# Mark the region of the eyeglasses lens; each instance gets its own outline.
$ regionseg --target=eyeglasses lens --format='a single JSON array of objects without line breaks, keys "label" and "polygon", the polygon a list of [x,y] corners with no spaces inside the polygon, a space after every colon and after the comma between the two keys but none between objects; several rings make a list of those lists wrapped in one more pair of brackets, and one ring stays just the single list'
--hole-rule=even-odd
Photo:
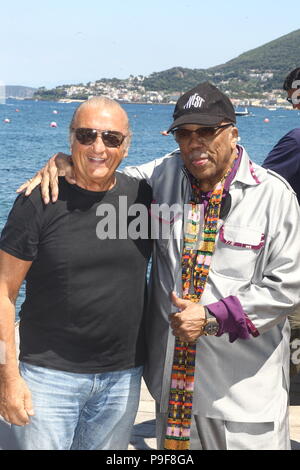
[{"label": "eyeglasses lens", "polygon": [[197,134],[197,137],[208,138],[212,138],[220,128],[222,130],[224,129],[231,126],[235,126],[232,122],[227,124],[221,125],[213,127],[202,127],[197,129],[193,131],[188,129],[182,128],[174,129],[172,132],[175,137],[176,141],[181,141],[185,139],[190,139],[190,138],[193,133]]},{"label": "eyeglasses lens", "polygon": [[123,134],[117,131],[97,131],[96,129],[82,128],[77,128],[75,132],[76,137],[80,144],[85,145],[92,145],[96,140],[99,133],[105,146],[113,148],[115,147],[119,147],[122,143],[125,137]]},{"label": "eyeglasses lens", "polygon": [[119,133],[116,131],[113,132],[105,131],[103,132],[102,133],[102,139],[104,143],[107,147],[119,147],[123,141],[125,139],[124,138],[123,134]]},{"label": "eyeglasses lens", "polygon": [[77,129],[76,128],[75,133],[76,137],[80,144],[85,145],[90,145],[96,141],[97,137],[97,131],[92,129],[88,129],[81,128]]},{"label": "eyeglasses lens", "polygon": [[177,129],[174,133],[176,140],[182,140],[189,139],[193,133],[196,133],[198,137],[202,137],[206,138],[211,137],[215,134],[216,130],[214,127],[206,127],[202,128],[199,128],[194,131],[182,128]]}]

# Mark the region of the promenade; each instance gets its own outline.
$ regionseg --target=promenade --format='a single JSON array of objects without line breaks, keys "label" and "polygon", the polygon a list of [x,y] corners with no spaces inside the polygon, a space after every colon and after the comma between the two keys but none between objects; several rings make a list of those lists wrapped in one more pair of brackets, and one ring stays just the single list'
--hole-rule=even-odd
[{"label": "promenade", "polygon": [[[156,450],[155,427],[155,403],[148,391],[144,382],[142,382],[141,394],[139,407],[128,450]],[[291,380],[291,388],[290,399],[291,403],[290,410],[290,433],[292,448],[294,450],[300,450],[300,374]],[[12,450],[16,449],[16,445],[10,433],[10,427],[0,416],[0,450]],[[16,335],[17,351],[19,342],[18,333],[18,328],[16,328]]]},{"label": "promenade", "polygon": [[[156,450],[155,427],[155,404],[144,383],[143,382],[142,387],[140,403],[138,412],[134,426],[130,444],[129,446],[129,450]],[[300,450],[300,405],[295,406],[290,406],[290,431],[292,447],[293,450]],[[10,426],[0,418],[0,450],[14,450],[16,446],[10,434]],[[300,376],[299,378],[299,395],[300,393]]]},{"label": "promenade", "polygon": [[[134,427],[129,448],[131,450],[153,450],[157,449],[155,435],[155,404],[143,381],[142,385],[141,396],[139,408]],[[297,377],[293,382],[291,388],[292,388],[291,399],[292,403],[297,403],[297,405],[290,405],[290,434],[292,449],[295,450],[300,450],[300,374]]]}]

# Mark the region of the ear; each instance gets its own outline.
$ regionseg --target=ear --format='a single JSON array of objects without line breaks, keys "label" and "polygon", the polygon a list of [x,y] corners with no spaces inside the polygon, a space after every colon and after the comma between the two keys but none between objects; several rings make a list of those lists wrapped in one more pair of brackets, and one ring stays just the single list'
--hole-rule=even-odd
[{"label": "ear", "polygon": [[232,149],[234,149],[238,141],[239,134],[238,131],[237,127],[232,127],[231,132],[231,143]]},{"label": "ear", "polygon": [[123,149],[123,154],[122,159],[127,157],[128,155],[130,144],[130,137],[126,137],[125,141],[122,144],[123,148],[122,151]]}]

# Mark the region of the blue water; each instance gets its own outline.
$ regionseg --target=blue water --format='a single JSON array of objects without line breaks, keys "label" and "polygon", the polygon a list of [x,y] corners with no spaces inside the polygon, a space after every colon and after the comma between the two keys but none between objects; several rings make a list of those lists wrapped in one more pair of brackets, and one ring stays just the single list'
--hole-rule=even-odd
[{"label": "blue water", "polygon": [[[68,137],[68,126],[74,111],[78,105],[74,103],[39,102],[31,101],[8,100],[5,105],[0,105],[0,231],[3,226],[10,209],[16,196],[15,191],[18,186],[32,176],[45,162],[51,155],[59,151],[69,152]],[[128,157],[122,165],[140,164],[161,156],[173,150],[176,146],[172,136],[163,136],[159,133],[170,125],[174,105],[150,105],[128,104],[123,106],[128,113],[133,133],[131,148]],[[261,108],[248,108],[252,115],[244,117],[238,117],[238,126],[241,138],[241,144],[245,146],[253,161],[261,163],[273,146],[283,134],[295,127],[299,127],[300,119],[300,113],[292,110],[281,110],[271,111]],[[24,286],[22,286],[17,303],[17,312],[24,298]],[[50,128],[51,121],[57,122],[57,128]],[[4,119],[11,119],[9,124],[3,123]],[[265,118],[269,118],[269,123],[264,122]],[[59,114],[52,114],[55,109]]]}]

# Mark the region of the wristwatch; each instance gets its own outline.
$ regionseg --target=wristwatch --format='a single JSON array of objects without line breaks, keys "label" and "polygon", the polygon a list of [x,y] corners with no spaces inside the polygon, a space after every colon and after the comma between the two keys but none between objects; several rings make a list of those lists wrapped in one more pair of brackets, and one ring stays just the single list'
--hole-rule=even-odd
[{"label": "wristwatch", "polygon": [[203,328],[203,331],[204,335],[209,336],[216,336],[219,330],[219,324],[215,317],[211,315],[206,307],[204,307],[206,315],[206,322]]}]

